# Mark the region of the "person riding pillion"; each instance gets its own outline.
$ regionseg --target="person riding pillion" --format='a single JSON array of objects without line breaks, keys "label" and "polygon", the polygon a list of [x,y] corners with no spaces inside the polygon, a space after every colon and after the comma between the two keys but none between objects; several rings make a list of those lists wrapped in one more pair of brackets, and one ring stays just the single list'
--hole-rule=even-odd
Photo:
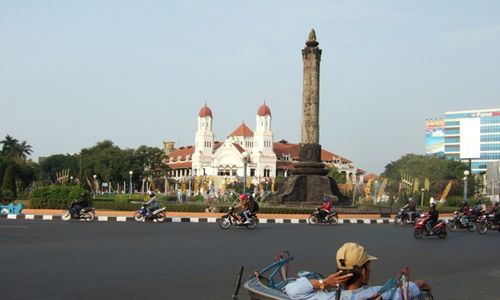
[{"label": "person riding pillion", "polygon": [[147,202],[145,204],[147,212],[147,215],[150,216],[152,212],[154,212],[157,208],[158,210],[158,204],[156,196],[154,192],[150,191],[148,194],[150,198],[151,199]]}]

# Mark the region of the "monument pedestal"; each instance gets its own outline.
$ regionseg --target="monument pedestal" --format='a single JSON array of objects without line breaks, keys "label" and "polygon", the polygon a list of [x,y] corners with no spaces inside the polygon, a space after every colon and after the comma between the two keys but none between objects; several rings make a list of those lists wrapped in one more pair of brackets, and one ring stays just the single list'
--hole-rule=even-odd
[{"label": "monument pedestal", "polygon": [[350,204],[350,200],[341,193],[335,180],[327,175],[328,171],[325,167],[324,163],[320,162],[321,145],[314,144],[301,145],[300,152],[300,157],[311,161],[302,161],[294,164],[294,169],[290,170],[291,175],[285,181],[277,193],[276,201],[281,204],[289,202],[314,202],[319,203],[323,201],[325,196],[332,200],[334,204],[338,204],[345,205]]},{"label": "monument pedestal", "polygon": [[287,178],[277,193],[275,201],[281,204],[285,204],[291,202],[305,202],[318,203],[322,202],[325,196],[332,200],[333,203],[337,205],[350,205],[350,199],[346,197],[341,193],[335,180],[329,176],[313,175],[293,175]]}]

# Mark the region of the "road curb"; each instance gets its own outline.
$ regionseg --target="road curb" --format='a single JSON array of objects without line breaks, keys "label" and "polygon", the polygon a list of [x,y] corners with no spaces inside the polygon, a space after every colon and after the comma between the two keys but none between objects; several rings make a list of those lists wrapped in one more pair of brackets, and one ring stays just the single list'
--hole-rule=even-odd
[{"label": "road curb", "polygon": [[[52,221],[54,220],[61,221],[61,215],[47,215],[25,214],[1,214],[0,219],[13,220],[41,220]],[[220,218],[208,217],[167,217],[165,222],[170,223],[217,223]],[[339,219],[339,224],[387,224],[394,223],[394,219],[384,218],[373,219],[359,218],[360,219],[352,218],[347,218],[345,219]],[[267,224],[307,224],[307,219],[299,218],[260,218],[258,223]],[[121,216],[97,216],[95,221],[100,222],[135,222],[133,217]]]}]

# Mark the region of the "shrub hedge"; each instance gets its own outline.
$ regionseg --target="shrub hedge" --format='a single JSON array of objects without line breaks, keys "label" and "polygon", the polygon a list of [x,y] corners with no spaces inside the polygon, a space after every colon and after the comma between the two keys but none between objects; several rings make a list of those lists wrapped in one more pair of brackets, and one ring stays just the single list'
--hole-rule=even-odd
[{"label": "shrub hedge", "polygon": [[[79,195],[83,192],[90,196],[85,190],[76,186],[53,186],[38,188],[30,194],[29,201],[26,201],[25,206],[37,209],[64,209],[68,207],[72,201],[79,198]],[[136,195],[132,199],[125,195],[118,197],[97,198],[92,200],[93,206],[98,210],[134,211],[140,208],[142,203],[145,199],[144,195]],[[159,205],[165,206],[167,211],[176,212],[204,212],[208,208],[208,204],[202,202],[200,198],[195,201],[180,203],[173,198],[159,197]],[[266,203],[261,204],[258,213],[267,214],[310,214],[315,210],[315,205],[290,207],[280,206],[270,206]],[[373,205],[367,205],[355,207],[336,207],[338,214],[358,214],[369,213],[376,214],[380,213],[382,207]],[[438,206],[440,213],[453,212],[456,208],[452,206]],[[216,207],[223,213],[227,212],[229,204],[220,204]],[[398,212],[398,207],[383,206],[384,209],[390,209],[392,213]],[[422,210],[427,210],[427,208],[418,208]]]},{"label": "shrub hedge", "polygon": [[80,198],[82,193],[86,197],[90,197],[89,193],[84,189],[78,186],[68,186],[54,185],[52,186],[40,187],[31,192],[29,196],[30,203],[30,207],[36,209],[64,209],[69,207],[72,202]]}]

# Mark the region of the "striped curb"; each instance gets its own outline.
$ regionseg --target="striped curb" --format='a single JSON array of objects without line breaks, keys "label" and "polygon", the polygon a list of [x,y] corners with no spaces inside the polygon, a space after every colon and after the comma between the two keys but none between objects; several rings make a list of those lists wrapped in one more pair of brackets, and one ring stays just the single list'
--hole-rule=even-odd
[{"label": "striped curb", "polygon": [[[22,214],[18,215],[14,214],[0,214],[0,219],[15,220],[46,220],[50,221],[55,220],[61,220],[61,215],[44,215]],[[221,218],[205,217],[167,217],[165,222],[174,223],[217,223]],[[339,224],[387,224],[394,223],[394,219],[383,218],[378,219],[339,219]],[[307,219],[272,218],[259,219],[259,223],[264,224],[308,224]],[[95,220],[98,222],[126,222],[135,221],[133,217],[117,216],[97,216]]]}]

